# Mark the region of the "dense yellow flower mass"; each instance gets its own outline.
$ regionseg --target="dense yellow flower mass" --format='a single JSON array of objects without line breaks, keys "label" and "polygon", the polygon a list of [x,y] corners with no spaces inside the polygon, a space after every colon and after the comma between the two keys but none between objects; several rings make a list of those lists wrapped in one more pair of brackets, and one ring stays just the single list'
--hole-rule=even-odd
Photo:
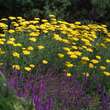
[{"label": "dense yellow flower mass", "polygon": [[[73,76],[71,75],[76,72],[80,74],[86,73],[90,74],[86,76],[89,76],[95,71],[99,72],[95,74],[102,74],[108,76],[110,76],[110,33],[106,25],[102,24],[93,23],[83,24],[79,21],[77,21],[73,23],[69,23],[65,21],[61,20],[57,20],[55,16],[50,14],[49,19],[45,19],[35,18],[32,20],[27,20],[21,17],[14,17],[10,16],[9,18],[5,18],[0,19],[0,30],[2,30],[0,33],[0,61],[2,65],[0,65],[0,66],[4,66],[8,63],[11,65],[12,69],[25,72],[31,72],[34,68],[39,69],[39,65],[50,66],[55,66],[55,68],[66,70],[68,78],[69,77]],[[7,20],[10,19],[11,21],[11,25],[9,30],[8,27]]]}]

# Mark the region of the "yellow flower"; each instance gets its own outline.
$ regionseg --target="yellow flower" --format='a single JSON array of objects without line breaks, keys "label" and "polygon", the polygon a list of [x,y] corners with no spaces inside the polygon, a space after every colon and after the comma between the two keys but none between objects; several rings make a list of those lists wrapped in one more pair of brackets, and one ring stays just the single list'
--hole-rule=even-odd
[{"label": "yellow flower", "polygon": [[1,23],[0,21],[0,27],[4,29],[8,28],[6,27],[8,26],[4,23]]},{"label": "yellow flower", "polygon": [[1,21],[7,21],[7,18],[2,18]]},{"label": "yellow flower", "polygon": [[0,40],[0,45],[3,45],[4,43],[4,41]]},{"label": "yellow flower", "polygon": [[110,38],[106,38],[105,41],[109,43],[110,42]]},{"label": "yellow flower", "polygon": [[33,64],[28,65],[32,68],[34,68],[36,66]]},{"label": "yellow flower", "polygon": [[9,38],[10,41],[15,41],[15,38]]},{"label": "yellow flower", "polygon": [[104,71],[104,75],[109,76],[110,76],[110,72]]},{"label": "yellow flower", "polygon": [[42,45],[38,45],[40,46],[37,46],[39,50],[46,48]]},{"label": "yellow flower", "polygon": [[6,54],[4,53],[6,52],[0,49],[0,55]]},{"label": "yellow flower", "polygon": [[10,16],[9,19],[11,20],[15,20],[16,18],[12,16]]},{"label": "yellow flower", "polygon": [[0,48],[0,54],[5,54],[5,51]]},{"label": "yellow flower", "polygon": [[99,62],[99,61],[95,59],[94,59],[90,61],[94,64],[100,63]]},{"label": "yellow flower", "polygon": [[102,43],[99,45],[105,48],[108,47],[103,43]]},{"label": "yellow flower", "polygon": [[63,51],[64,50],[68,52],[70,51],[70,48],[66,47],[63,47]]},{"label": "yellow flower", "polygon": [[58,57],[60,58],[64,58],[64,54],[60,53],[58,53]]},{"label": "yellow flower", "polygon": [[19,16],[16,18],[21,20],[23,18]]},{"label": "yellow flower", "polygon": [[55,18],[55,15],[50,14],[49,17],[54,18]]},{"label": "yellow flower", "polygon": [[20,25],[15,22],[16,23],[12,23],[14,24],[12,25],[16,27]]},{"label": "yellow flower", "polygon": [[83,54],[79,51],[75,51],[72,53],[78,56],[81,56]]},{"label": "yellow flower", "polygon": [[34,18],[34,20],[40,20],[40,18]]},{"label": "yellow flower", "polygon": [[89,61],[89,58],[87,57],[82,57],[81,60],[88,61]]},{"label": "yellow flower", "polygon": [[29,72],[30,70],[31,72],[31,68],[29,67],[25,67],[24,69]]},{"label": "yellow flower", "polygon": [[87,50],[87,47],[85,46],[83,46],[81,47]]},{"label": "yellow flower", "polygon": [[15,57],[19,58],[20,56],[18,52],[14,52],[11,54]]},{"label": "yellow flower", "polygon": [[85,49],[89,52],[93,52],[93,49],[89,48]]},{"label": "yellow flower", "polygon": [[5,37],[5,34],[1,34],[0,32],[0,37]]},{"label": "yellow flower", "polygon": [[16,31],[18,32],[22,32],[22,30],[23,32],[22,27],[16,27]]},{"label": "yellow flower", "polygon": [[39,33],[37,32],[32,32],[28,35],[34,37],[40,36],[39,35]]},{"label": "yellow flower", "polygon": [[73,37],[72,40],[77,41],[79,40],[79,38]]},{"label": "yellow flower", "polygon": [[48,21],[49,20],[43,19],[42,18],[42,22],[47,23]]},{"label": "yellow flower", "polygon": [[102,57],[97,55],[96,58],[100,60],[101,58]]},{"label": "yellow flower", "polygon": [[27,49],[31,51],[32,49],[33,51],[33,47],[31,46],[27,47]]},{"label": "yellow flower", "polygon": [[73,75],[69,72],[67,72],[67,77],[71,77]]},{"label": "yellow flower", "polygon": [[74,66],[71,62],[67,61],[68,62],[65,62],[66,67],[70,68]]},{"label": "yellow flower", "polygon": [[108,59],[107,58],[106,63],[110,63],[110,59]]},{"label": "yellow flower", "polygon": [[22,47],[22,44],[21,43],[17,43],[12,46],[18,47]]},{"label": "yellow flower", "polygon": [[88,73],[83,73],[84,76],[89,77],[91,75]]},{"label": "yellow flower", "polygon": [[56,41],[61,41],[62,39],[58,34],[54,34],[53,39],[58,40]]},{"label": "yellow flower", "polygon": [[78,56],[73,54],[69,56],[71,57],[69,58],[76,59],[78,58]]},{"label": "yellow flower", "polygon": [[30,51],[26,50],[23,50],[23,54],[26,55],[30,55]]},{"label": "yellow flower", "polygon": [[11,66],[13,67],[11,68],[18,70],[20,70],[20,66],[16,64]]},{"label": "yellow flower", "polygon": [[65,39],[60,40],[64,43],[69,44],[70,42],[66,39]]},{"label": "yellow flower", "polygon": [[28,39],[31,40],[29,41],[36,42],[36,38],[32,37]]},{"label": "yellow flower", "polygon": [[73,49],[77,50],[79,48],[76,46],[72,46],[72,50]]},{"label": "yellow flower", "polygon": [[104,66],[100,66],[101,71],[102,70],[105,70],[107,68]]},{"label": "yellow flower", "polygon": [[75,22],[76,25],[80,25],[82,23],[78,21]]},{"label": "yellow flower", "polygon": [[48,30],[43,30],[44,33],[48,33]]},{"label": "yellow flower", "polygon": [[10,34],[15,32],[16,31],[11,29],[8,31]]},{"label": "yellow flower", "polygon": [[10,45],[14,45],[15,44],[14,41],[8,40],[6,43]]},{"label": "yellow flower", "polygon": [[89,68],[94,68],[94,65],[91,63],[89,63]]},{"label": "yellow flower", "polygon": [[2,64],[4,63],[0,62],[0,66],[4,65]]},{"label": "yellow flower", "polygon": [[48,61],[47,60],[43,60],[42,63],[44,64],[48,64]]}]

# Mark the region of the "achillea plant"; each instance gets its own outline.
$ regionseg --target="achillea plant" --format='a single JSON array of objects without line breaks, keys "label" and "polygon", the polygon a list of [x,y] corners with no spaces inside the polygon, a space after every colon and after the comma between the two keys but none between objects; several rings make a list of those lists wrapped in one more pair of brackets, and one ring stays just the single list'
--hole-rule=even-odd
[{"label": "achillea plant", "polygon": [[[29,73],[35,73],[39,74],[40,67],[43,67],[44,71],[48,68],[54,67],[55,68],[59,71],[68,71],[68,73],[73,74],[77,72],[78,74],[88,73],[88,75],[98,72],[100,75],[104,75],[109,76],[110,74],[109,68],[110,66],[110,59],[109,55],[110,45],[110,33],[106,25],[100,24],[88,24],[84,25],[77,21],[73,23],[69,23],[65,21],[59,20],[57,20],[54,15],[53,17],[52,15],[47,19],[34,18],[33,20],[27,20],[21,17],[10,17],[7,19],[1,19],[0,22],[0,29],[3,30],[3,33],[0,33],[0,65],[6,69],[4,70],[11,71],[15,70],[18,71],[23,72],[25,75]],[[10,20],[10,23],[6,23],[9,22]]]}]

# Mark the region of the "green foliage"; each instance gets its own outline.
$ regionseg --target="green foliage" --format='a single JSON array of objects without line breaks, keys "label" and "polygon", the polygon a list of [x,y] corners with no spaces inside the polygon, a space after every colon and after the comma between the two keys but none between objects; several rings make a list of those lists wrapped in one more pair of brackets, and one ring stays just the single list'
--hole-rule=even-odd
[{"label": "green foliage", "polygon": [[71,2],[68,0],[61,0],[63,1],[59,0],[46,0],[45,3],[44,7],[45,13],[46,15],[53,14],[61,18],[64,18],[65,15],[68,15],[67,11],[66,13],[67,8],[71,5]]},{"label": "green foliage", "polygon": [[8,110],[6,109],[11,110],[33,110],[33,106],[32,103],[31,103],[28,101],[24,100],[24,101],[20,99],[17,98],[14,93],[13,90],[12,90],[7,86],[5,76],[4,78],[3,74],[0,74],[0,110]]},{"label": "green foliage", "polygon": [[39,17],[45,17],[50,14],[54,14],[55,15],[59,18],[61,18],[65,19],[69,21],[76,19],[83,18],[89,18],[94,19],[100,21],[109,20],[110,0],[5,0],[5,3],[4,0],[0,0],[0,15],[3,16],[10,16],[8,15],[20,16],[18,15],[23,16],[29,18],[38,16]]},{"label": "green foliage", "polygon": [[[98,17],[104,17],[104,16],[108,11],[110,8],[110,0],[105,0],[107,1],[103,0],[92,0],[91,2],[96,11],[96,12],[98,15]],[[107,11],[107,9],[108,9],[108,10]]]}]

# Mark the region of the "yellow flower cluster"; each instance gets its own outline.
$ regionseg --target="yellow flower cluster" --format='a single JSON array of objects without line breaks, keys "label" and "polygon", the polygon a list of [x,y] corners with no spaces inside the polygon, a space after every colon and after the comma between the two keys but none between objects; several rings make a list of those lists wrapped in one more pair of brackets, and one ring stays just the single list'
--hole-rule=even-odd
[{"label": "yellow flower cluster", "polygon": [[4,31],[0,33],[0,61],[2,65],[2,67],[5,63],[9,62],[13,69],[15,69],[21,71],[25,71],[29,72],[37,66],[34,65],[39,65],[39,63],[46,65],[55,65],[59,67],[60,64],[67,72],[67,77],[71,77],[75,70],[76,71],[80,73],[81,68],[83,68],[81,73],[88,73],[95,70],[101,74],[105,74],[103,75],[110,76],[110,51],[110,33],[106,25],[101,24],[99,25],[95,23],[93,24],[81,24],[81,22],[77,21],[73,23],[69,23],[65,21],[61,20],[57,20],[55,16],[50,14],[49,19],[44,19],[40,20],[40,18],[35,18],[32,20],[27,21],[27,20],[21,17],[14,17],[10,16],[9,18],[11,21],[11,27],[8,31],[8,25],[6,24],[7,18],[4,18],[0,19],[0,29]]}]

